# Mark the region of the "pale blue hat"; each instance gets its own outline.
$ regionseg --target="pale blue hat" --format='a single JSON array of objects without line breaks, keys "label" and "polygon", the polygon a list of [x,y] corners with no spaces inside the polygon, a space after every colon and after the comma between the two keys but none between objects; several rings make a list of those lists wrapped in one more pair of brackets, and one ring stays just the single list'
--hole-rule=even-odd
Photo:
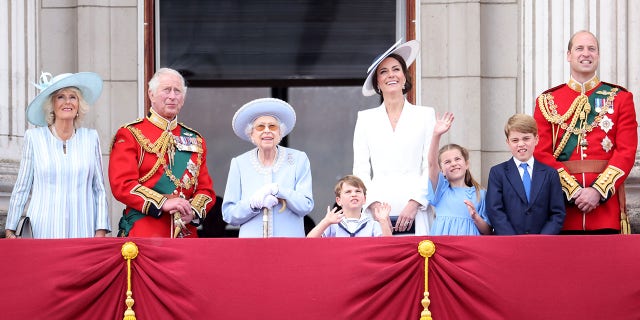
[{"label": "pale blue hat", "polygon": [[237,110],[232,119],[232,127],[235,134],[242,139],[251,143],[250,137],[245,134],[245,128],[260,116],[272,116],[276,118],[285,125],[286,131],[280,133],[282,138],[289,134],[294,128],[296,120],[296,114],[292,106],[286,102],[282,100],[274,98],[261,98],[250,101]]},{"label": "pale blue hat", "polygon": [[98,74],[91,72],[68,73],[60,74],[54,77],[50,73],[42,72],[39,83],[34,85],[41,91],[33,100],[27,108],[27,118],[29,122],[37,126],[47,126],[47,124],[43,108],[44,104],[51,94],[62,88],[71,87],[75,87],[79,89],[82,94],[83,99],[91,106],[96,102],[102,91],[103,85],[103,81]]},{"label": "pale blue hat", "polygon": [[377,94],[372,83],[372,77],[379,64],[390,55],[394,53],[399,55],[403,58],[407,68],[414,62],[418,54],[420,47],[419,41],[411,40],[401,45],[402,39],[400,39],[384,53],[376,58],[372,64],[367,70],[367,77],[362,88],[362,92],[364,96],[371,96]]}]

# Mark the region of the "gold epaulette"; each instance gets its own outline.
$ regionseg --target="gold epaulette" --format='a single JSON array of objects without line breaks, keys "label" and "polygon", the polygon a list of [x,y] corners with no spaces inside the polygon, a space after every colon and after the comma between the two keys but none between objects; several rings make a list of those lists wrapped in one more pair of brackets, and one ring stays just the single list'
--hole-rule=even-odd
[{"label": "gold epaulette", "polygon": [[[129,123],[127,123],[121,126],[120,128],[126,128],[135,124],[139,123],[143,121],[143,118],[139,118],[134,121]],[[110,148],[109,153],[111,153],[112,148],[113,150],[113,146],[115,143],[116,135],[114,134],[111,140]]]},{"label": "gold epaulette", "polygon": [[562,189],[566,197],[567,201],[571,201],[576,192],[580,189],[581,186],[578,181],[563,168],[558,169],[558,171],[560,178]]},{"label": "gold epaulette", "polygon": [[193,132],[199,136],[199,137],[203,137],[202,136],[199,132],[192,128],[185,125],[184,123],[180,122],[179,121],[179,125]]},{"label": "gold epaulette", "polygon": [[606,84],[612,87],[617,88],[621,91],[623,91],[627,92],[628,91],[625,87],[619,86],[621,85],[606,82],[602,81],[603,84]]},{"label": "gold epaulette", "polygon": [[555,91],[564,86],[565,86],[564,82],[563,84],[558,85],[547,90],[542,93],[544,94],[549,93]]},{"label": "gold epaulette", "polygon": [[596,180],[592,186],[601,194],[602,198],[607,199],[611,197],[615,192],[615,184],[618,179],[624,176],[624,172],[620,169],[611,165],[610,165],[600,174],[599,174]]},{"label": "gold epaulette", "polygon": [[139,123],[143,121],[145,119],[143,118],[139,118],[131,122],[125,124],[120,127],[125,128]]},{"label": "gold epaulette", "polygon": [[206,212],[206,207],[209,202],[213,201],[213,200],[210,196],[202,194],[197,194],[191,201],[191,206],[202,219],[206,218],[207,210]]}]

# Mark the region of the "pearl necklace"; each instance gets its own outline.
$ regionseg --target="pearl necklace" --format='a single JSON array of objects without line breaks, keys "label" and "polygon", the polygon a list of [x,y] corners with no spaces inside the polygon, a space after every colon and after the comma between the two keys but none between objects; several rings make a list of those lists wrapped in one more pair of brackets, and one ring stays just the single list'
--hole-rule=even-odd
[{"label": "pearl necklace", "polygon": [[56,128],[55,130],[55,125],[51,125],[50,127],[49,125],[50,130],[54,136],[55,137],[63,142],[63,153],[66,154],[66,141],[70,139],[75,135],[76,131],[75,127],[71,135],[68,139],[65,140],[60,137],[57,133]]}]

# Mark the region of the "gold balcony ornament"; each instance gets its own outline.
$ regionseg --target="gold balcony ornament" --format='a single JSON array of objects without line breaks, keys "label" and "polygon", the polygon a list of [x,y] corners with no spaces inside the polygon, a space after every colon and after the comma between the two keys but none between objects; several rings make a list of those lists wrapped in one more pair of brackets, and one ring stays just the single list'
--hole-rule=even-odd
[{"label": "gold balcony ornament", "polygon": [[127,289],[125,303],[127,305],[127,309],[124,313],[124,317],[123,320],[136,320],[135,313],[132,308],[134,301],[132,297],[131,282],[131,260],[136,258],[139,251],[137,245],[133,242],[127,242],[122,245],[121,252],[123,257],[127,262]]},{"label": "gold balcony ornament", "polygon": [[428,286],[428,262],[429,258],[435,253],[435,246],[433,242],[429,240],[424,240],[419,243],[418,247],[418,251],[425,259],[424,277],[425,281],[425,288],[424,297],[421,301],[421,303],[424,308],[421,314],[420,320],[432,320],[431,313],[428,309],[430,304]]}]

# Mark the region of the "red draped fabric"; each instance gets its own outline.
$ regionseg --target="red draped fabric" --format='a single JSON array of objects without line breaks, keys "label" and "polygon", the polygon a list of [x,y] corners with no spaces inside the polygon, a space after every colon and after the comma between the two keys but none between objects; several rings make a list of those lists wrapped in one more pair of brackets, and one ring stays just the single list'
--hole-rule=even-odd
[{"label": "red draped fabric", "polygon": [[640,235],[612,236],[417,237],[306,239],[165,239],[118,238],[61,240],[2,240],[0,247],[6,261],[0,265],[2,289],[0,319],[122,319],[126,308],[126,263],[119,250],[126,241],[132,241],[139,247],[139,254],[132,262],[133,311],[139,319],[419,319],[424,288],[424,258],[416,251],[420,241],[428,239],[435,243],[436,252],[429,260],[430,311],[435,320],[454,319],[640,319]]}]

